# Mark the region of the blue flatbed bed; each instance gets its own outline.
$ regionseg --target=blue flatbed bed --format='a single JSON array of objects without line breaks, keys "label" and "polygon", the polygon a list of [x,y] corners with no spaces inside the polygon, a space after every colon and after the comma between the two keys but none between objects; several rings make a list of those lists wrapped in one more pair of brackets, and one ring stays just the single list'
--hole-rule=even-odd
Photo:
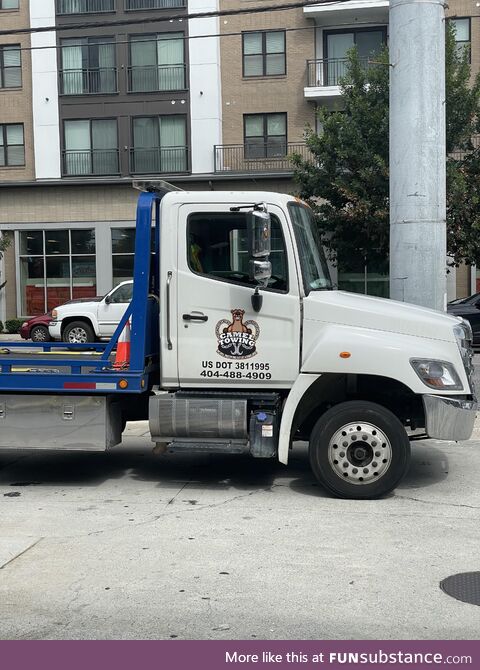
[{"label": "blue flatbed bed", "polygon": [[[97,394],[138,394],[148,392],[152,385],[158,382],[159,360],[159,277],[158,268],[159,251],[160,201],[163,193],[153,192],[142,192],[139,197],[137,208],[134,276],[134,284],[132,300],[110,341],[85,344],[74,344],[55,342],[41,343],[19,342],[2,342],[0,346],[0,391],[15,392]],[[128,319],[131,323],[131,353],[129,365],[121,368],[114,368],[114,350]],[[151,235],[152,219],[155,223],[154,249]]]}]

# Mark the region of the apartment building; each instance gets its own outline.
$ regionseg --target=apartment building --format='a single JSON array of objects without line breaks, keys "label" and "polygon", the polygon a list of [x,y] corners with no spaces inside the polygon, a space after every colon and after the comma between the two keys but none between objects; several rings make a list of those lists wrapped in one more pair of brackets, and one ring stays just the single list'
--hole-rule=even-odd
[{"label": "apartment building", "polygon": [[[317,130],[316,111],[319,106],[332,110],[341,109],[340,80],[347,69],[347,51],[356,45],[361,60],[367,65],[375,53],[388,43],[389,0],[350,0],[341,3],[315,4],[294,10],[229,16],[222,23],[223,37],[221,41],[223,144],[216,149],[215,171],[236,174],[256,173],[259,179],[275,172],[282,180],[286,191],[294,190],[291,163],[288,158],[292,152],[308,156],[304,141],[304,132],[307,125]],[[480,20],[472,16],[474,9],[468,0],[452,0],[445,12],[455,26],[458,49],[470,49],[473,73],[480,70]],[[382,274],[359,258],[357,272],[343,272],[341,263],[334,272],[339,288],[384,296],[388,296],[388,276]],[[448,299],[471,293],[475,288],[475,269],[462,268],[448,275]],[[246,1],[222,0],[221,9],[247,8],[251,5]],[[275,7],[275,0],[264,0],[261,5]]]},{"label": "apartment building", "polygon": [[[162,178],[188,189],[259,189],[294,192],[290,154],[309,155],[303,138],[306,124],[315,128],[318,105],[334,110],[341,106],[339,80],[345,71],[347,50],[354,44],[365,61],[388,40],[388,0],[358,0],[292,9],[201,17],[201,13],[276,7],[276,0],[123,0],[0,0],[0,28],[16,30],[30,26],[34,32],[0,36],[0,230],[12,240],[0,268],[0,281],[8,280],[6,289],[0,291],[0,319],[41,313],[68,299],[106,293],[114,285],[132,275],[136,194],[132,187],[133,179]],[[479,24],[466,0],[453,0],[447,12],[456,23],[459,48],[470,48],[473,70],[480,69]],[[342,288],[384,295],[389,281],[369,267],[359,267],[358,273],[343,273],[339,266],[337,280]],[[463,270],[450,277],[450,295],[470,293],[476,274]]]}]

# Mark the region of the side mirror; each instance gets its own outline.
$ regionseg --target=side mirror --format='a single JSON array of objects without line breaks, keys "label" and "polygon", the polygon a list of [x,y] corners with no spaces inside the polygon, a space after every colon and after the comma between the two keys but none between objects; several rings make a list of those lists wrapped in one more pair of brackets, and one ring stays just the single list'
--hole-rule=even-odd
[{"label": "side mirror", "polygon": [[104,298],[106,304],[110,304],[112,302],[112,298],[108,295]]},{"label": "side mirror", "polygon": [[271,219],[268,212],[260,210],[255,210],[247,214],[248,249],[250,258],[256,258],[268,256],[271,251]]},{"label": "side mirror", "polygon": [[266,282],[271,277],[272,273],[272,269],[271,262],[267,260],[258,260],[250,260],[250,276],[251,280],[260,283]]}]

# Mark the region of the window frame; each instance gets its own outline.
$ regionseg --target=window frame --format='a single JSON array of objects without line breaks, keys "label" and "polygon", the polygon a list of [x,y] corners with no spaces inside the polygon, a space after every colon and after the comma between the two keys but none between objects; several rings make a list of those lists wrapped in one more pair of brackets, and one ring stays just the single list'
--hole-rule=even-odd
[{"label": "window frame", "polygon": [[[186,113],[170,114],[144,114],[134,115],[130,117],[130,134],[131,140],[130,145],[131,155],[130,170],[132,174],[148,174],[132,170],[135,160],[135,153],[136,149],[142,149],[145,147],[136,147],[134,139],[134,125],[136,120],[141,119],[153,118],[157,120],[157,133],[158,145],[150,148],[153,149],[157,149],[160,151],[164,148],[175,148],[179,149],[183,148],[185,152],[185,163],[186,169],[174,174],[183,174],[189,171],[190,167],[189,152],[190,146],[189,142],[190,138],[189,133],[188,115]],[[176,117],[184,119],[185,139],[185,146],[181,147],[173,147],[170,145],[162,146],[160,142],[160,126],[159,119],[166,117]],[[161,174],[167,174],[167,172],[161,172]]]},{"label": "window frame", "polygon": [[[0,164],[0,169],[13,168],[22,168],[26,167],[25,135],[25,128],[24,123],[2,123],[0,126],[0,133],[2,136],[3,142],[2,146],[4,150],[4,156],[5,160],[4,165]],[[7,144],[7,128],[10,126],[22,126],[23,144]],[[8,151],[9,147],[19,147],[19,146],[23,147],[23,163],[21,164],[10,165],[8,161]]]},{"label": "window frame", "polygon": [[447,17],[447,21],[453,26],[453,21],[458,21],[462,20],[468,22],[468,41],[455,39],[456,50],[461,44],[464,49],[467,48],[468,50],[468,61],[471,65],[472,43],[471,18],[470,16],[455,16],[451,17]]},{"label": "window frame", "polygon": [[[13,44],[0,44],[0,90],[19,90],[23,88],[23,74],[22,67],[21,44],[17,43]],[[20,58],[20,66],[5,66],[4,50],[13,47],[17,47],[19,52]],[[5,70],[14,68],[20,70],[20,84],[15,86],[5,86]]]},{"label": "window frame", "polygon": [[[187,76],[187,63],[186,40],[185,31],[179,30],[172,31],[168,31],[152,33],[140,33],[130,34],[128,38],[128,50],[127,93],[139,95],[164,93],[172,91],[188,91]],[[130,77],[134,67],[140,68],[152,66],[132,66],[132,44],[136,42],[153,42],[157,45],[163,39],[175,39],[182,40],[182,63],[167,65],[167,67],[183,67],[183,87],[179,88],[167,89],[160,88],[152,90],[133,90]],[[158,69],[165,66],[159,63],[158,52],[158,45],[156,51],[156,63],[154,66]],[[177,35],[177,37],[164,38],[165,35]],[[151,37],[152,39],[145,39]],[[143,40],[137,38],[144,38]]]},{"label": "window frame", "polygon": [[[283,77],[287,75],[287,55],[286,42],[286,30],[278,30],[273,29],[269,30],[242,31],[242,77],[248,79],[266,77]],[[266,72],[267,66],[267,55],[270,55],[267,51],[267,39],[266,37],[268,33],[283,33],[284,44],[284,48],[283,52],[278,52],[279,54],[283,53],[284,59],[284,69],[283,73],[273,74],[269,74]],[[245,73],[245,35],[260,34],[262,37],[262,51],[257,54],[246,54],[250,55],[262,56],[262,74],[254,75],[249,75]]]},{"label": "window frame", "polygon": [[[247,283],[210,274],[206,272],[201,273],[193,269],[190,262],[189,245],[190,225],[192,217],[199,215],[204,216],[223,215],[221,216],[235,214],[229,211],[201,211],[188,214],[185,229],[185,244],[186,266],[193,275],[217,281],[231,285],[239,286],[254,290],[260,284]],[[266,291],[279,294],[286,295],[290,293],[290,269],[288,255],[288,250],[285,236],[280,217],[275,214],[270,213],[271,217],[277,220],[283,243],[284,253],[284,259],[286,271],[286,289],[276,289],[273,287],[262,287],[262,291]]]},{"label": "window frame", "polygon": [[[64,170],[66,156],[68,151],[81,151],[79,150],[70,150],[66,149],[66,141],[65,124],[69,122],[82,121],[89,121],[90,150],[88,150],[92,158],[95,150],[93,146],[93,138],[92,121],[116,121],[116,141],[117,145],[115,149],[117,153],[117,171],[111,174],[116,175],[120,174],[120,158],[119,135],[119,128],[118,117],[95,117],[93,118],[64,118],[62,124],[62,176],[66,177],[79,176],[85,177],[108,176],[108,174],[96,173],[93,170],[93,162],[92,165],[92,171],[87,174],[67,174],[67,170]],[[87,149],[84,150],[86,153]],[[104,151],[109,151],[105,149]]]},{"label": "window frame", "polygon": [[323,60],[330,60],[328,54],[328,36],[335,34],[348,34],[353,33],[354,37],[354,46],[356,46],[356,36],[358,33],[373,32],[382,32],[383,38],[383,46],[387,46],[388,26],[383,24],[377,26],[344,28],[336,29],[328,29],[323,31]]},{"label": "window frame", "polygon": [[[97,291],[98,281],[97,262],[98,246],[97,231],[96,227],[87,225],[76,228],[31,228],[27,226],[26,230],[22,229],[18,231],[18,247],[17,258],[18,260],[17,291],[19,291],[18,297],[21,307],[20,312],[23,313],[23,302],[26,297],[23,292],[24,288],[22,284],[21,271],[22,260],[26,259],[28,268],[28,260],[38,258],[42,259],[43,272],[43,290],[44,312],[48,312],[48,292],[49,288],[47,272],[47,261],[49,258],[68,257],[69,275],[68,279],[70,296],[69,300],[73,300],[74,283],[73,268],[74,258],[84,258],[93,259],[95,267],[95,292]],[[73,251],[72,234],[78,231],[94,231],[95,245],[95,251],[87,253],[81,253]],[[47,234],[55,233],[59,231],[66,231],[68,234],[68,252],[60,254],[47,253]],[[42,236],[42,254],[37,254],[21,253],[21,235],[30,233],[32,232],[41,232]],[[27,313],[26,316],[34,316]]]},{"label": "window frame", "polygon": [[0,0],[0,11],[10,12],[19,11],[20,7],[20,0],[17,0],[17,6],[15,7],[3,7],[3,0]]},{"label": "window frame", "polygon": [[[271,116],[283,115],[285,120],[285,146],[286,148],[285,157],[288,152],[288,112],[271,112],[265,113],[259,112],[261,113],[255,113],[243,114],[243,138],[244,156],[245,160],[273,160],[280,157],[268,157],[266,154],[266,149],[268,142],[268,117]],[[258,157],[248,157],[246,149],[247,145],[246,126],[246,121],[247,117],[252,117],[255,116],[263,116],[263,136],[265,151],[265,155]],[[269,137],[284,137],[279,135],[273,135]]]}]

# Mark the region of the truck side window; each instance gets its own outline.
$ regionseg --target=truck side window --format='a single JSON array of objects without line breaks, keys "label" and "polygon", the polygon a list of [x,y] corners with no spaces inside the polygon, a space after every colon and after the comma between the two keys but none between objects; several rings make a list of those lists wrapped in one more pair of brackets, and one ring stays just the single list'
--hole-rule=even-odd
[{"label": "truck side window", "polygon": [[[256,282],[251,281],[249,275],[249,262],[245,213],[220,213],[199,213],[190,215],[187,224],[187,247],[188,265],[194,273],[245,285],[256,286]],[[288,273],[285,243],[279,219],[272,214],[271,221],[272,249],[270,257],[272,265],[272,275],[267,288],[284,292],[288,290]]]},{"label": "truck side window", "polygon": [[116,291],[112,293],[110,297],[112,303],[127,303],[131,301],[132,297],[133,283],[129,283],[119,287]]}]

